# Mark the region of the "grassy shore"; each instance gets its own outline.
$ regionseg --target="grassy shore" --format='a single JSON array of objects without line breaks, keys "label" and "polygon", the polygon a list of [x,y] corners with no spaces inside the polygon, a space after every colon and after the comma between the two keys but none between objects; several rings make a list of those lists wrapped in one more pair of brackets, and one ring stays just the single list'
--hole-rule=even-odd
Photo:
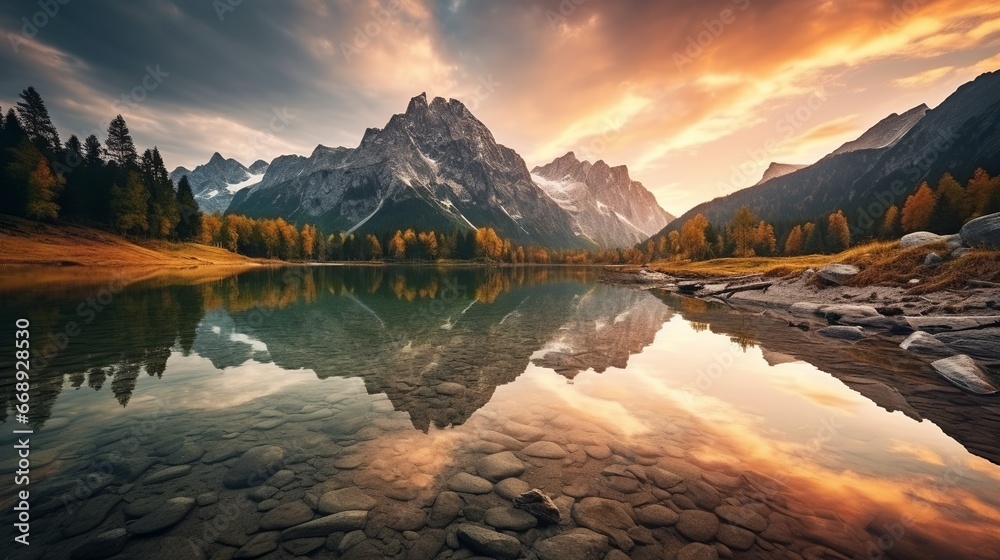
[{"label": "grassy shore", "polygon": [[[935,251],[943,256],[949,253],[944,244],[903,249],[894,242],[875,242],[856,246],[838,254],[779,257],[726,258],[703,261],[659,261],[649,264],[650,269],[674,276],[688,278],[709,278],[728,277],[752,274],[761,274],[767,277],[788,278],[800,275],[807,269],[818,269],[828,264],[841,263],[856,265],[862,270],[849,285],[859,287],[879,285],[888,286],[909,287],[916,293],[968,287],[970,281],[1000,282],[1000,251],[973,250],[956,259],[950,259],[935,267],[923,266],[924,259],[929,252]],[[921,281],[915,285],[908,284],[913,278]]]}]

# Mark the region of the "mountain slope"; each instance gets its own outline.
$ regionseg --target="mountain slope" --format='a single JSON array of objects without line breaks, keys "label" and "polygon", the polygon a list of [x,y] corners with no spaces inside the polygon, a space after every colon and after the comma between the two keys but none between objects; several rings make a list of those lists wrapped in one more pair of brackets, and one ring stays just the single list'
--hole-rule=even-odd
[{"label": "mountain slope", "polygon": [[896,142],[923,118],[929,110],[926,104],[921,104],[900,115],[894,113],[883,119],[855,140],[845,143],[830,155],[835,155],[865,149],[876,149],[888,147]]},{"label": "mountain slope", "polygon": [[218,211],[222,212],[227,209],[235,192],[245,187],[259,182],[269,165],[262,160],[258,160],[249,168],[234,159],[228,159],[216,152],[207,163],[196,167],[193,171],[180,166],[168,175],[175,185],[183,176],[187,176],[193,192],[201,210],[208,213]]},{"label": "mountain slope", "polygon": [[[845,211],[855,240],[870,235],[889,204],[901,205],[907,196],[923,180],[934,182],[948,170],[963,184],[979,166],[992,173],[1000,169],[1000,72],[991,72],[963,85],[937,107],[928,111],[899,138],[882,147],[853,149],[830,154],[814,164],[794,172],[698,205],[670,224],[660,234],[679,229],[688,219],[700,213],[716,226],[728,223],[737,208],[747,204],[761,219],[776,223],[792,224],[822,218],[838,209]],[[900,119],[891,117],[880,122],[848,146],[876,146],[886,138],[887,122],[899,124]],[[904,113],[910,119],[922,110],[921,106]]]},{"label": "mountain slope", "polygon": [[228,211],[258,217],[281,216],[296,223],[310,222],[327,231],[382,232],[409,227],[425,230],[447,231],[487,226],[516,242],[557,248],[586,247],[593,245],[575,232],[571,217],[534,184],[522,158],[511,149],[497,143],[490,132],[460,101],[437,98],[428,103],[425,93],[411,99],[405,113],[393,115],[383,129],[368,128],[359,146],[353,149],[318,147],[310,157],[283,156],[274,160],[260,183],[236,194]]},{"label": "mountain slope", "polygon": [[775,178],[790,174],[803,168],[807,165],[795,164],[787,164],[772,162],[765,171],[762,176],[762,177],[755,185],[761,184]]},{"label": "mountain slope", "polygon": [[536,184],[573,217],[576,229],[602,247],[629,247],[646,239],[669,223],[674,218],[658,205],[655,198],[640,182],[631,180],[625,166],[609,167],[602,159],[593,164],[588,161],[579,161],[572,151],[546,165],[535,167],[531,173]]}]

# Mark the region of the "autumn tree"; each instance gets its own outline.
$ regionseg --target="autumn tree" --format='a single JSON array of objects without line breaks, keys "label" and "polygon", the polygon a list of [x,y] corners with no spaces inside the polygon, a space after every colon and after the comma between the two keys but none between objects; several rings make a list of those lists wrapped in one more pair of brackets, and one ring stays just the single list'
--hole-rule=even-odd
[{"label": "autumn tree", "polygon": [[991,201],[1000,198],[1000,175],[992,178],[983,168],[977,168],[969,181],[965,190],[965,198],[962,213],[963,222],[973,218],[1000,210],[991,208]]},{"label": "autumn tree", "polygon": [[908,233],[926,229],[933,213],[936,201],[934,194],[926,182],[923,182],[914,193],[907,197],[903,209],[901,222],[904,231]]},{"label": "autumn tree", "polygon": [[305,224],[300,233],[300,240],[302,257],[306,260],[311,260],[314,258],[316,247],[317,231],[315,227],[309,224]]},{"label": "autumn tree", "polygon": [[48,161],[35,145],[25,139],[13,153],[13,159],[8,170],[12,179],[10,188],[15,192],[3,193],[15,200],[15,212],[30,219],[39,220],[55,220],[58,216],[60,208],[56,201],[65,183],[63,177],[54,173]]},{"label": "autumn tree", "polygon": [[403,259],[406,255],[406,242],[403,235],[403,233],[398,229],[390,241],[389,246],[389,252],[392,257],[396,259]]},{"label": "autumn tree", "polygon": [[756,243],[756,232],[757,218],[748,206],[743,205],[737,209],[729,226],[729,236],[734,245],[734,256],[739,257],[749,257],[754,256],[754,246]]},{"label": "autumn tree", "polygon": [[705,232],[709,225],[708,220],[701,214],[697,214],[689,220],[682,226],[679,240],[681,251],[689,258],[696,260],[704,256],[707,249],[707,241]]},{"label": "autumn tree", "polygon": [[754,252],[760,255],[773,255],[777,253],[777,240],[773,226],[764,221],[760,221],[754,232],[755,247]]},{"label": "autumn tree", "polygon": [[432,260],[436,260],[438,257],[438,241],[435,232],[431,231],[427,233],[422,232],[418,235],[418,239],[423,255]]},{"label": "autumn tree", "polygon": [[478,256],[497,261],[501,260],[504,251],[503,242],[492,228],[478,228],[475,237],[476,253]]},{"label": "autumn tree", "polygon": [[801,226],[797,225],[791,229],[787,238],[786,238],[783,252],[787,256],[793,256],[802,254],[804,247],[804,241],[803,230]]},{"label": "autumn tree", "polygon": [[841,210],[829,215],[827,233],[829,240],[828,247],[835,252],[840,252],[850,247],[851,235],[847,219]]},{"label": "autumn tree", "polygon": [[212,245],[217,242],[222,225],[221,217],[217,214],[202,214],[201,221],[200,230],[198,239],[200,243],[207,245]]},{"label": "autumn tree", "polygon": [[881,236],[886,239],[893,239],[899,237],[900,217],[900,213],[898,207],[895,205],[891,205],[887,210],[883,217],[882,223],[880,229]]},{"label": "autumn tree", "polygon": [[803,242],[802,254],[814,254],[822,251],[822,245],[820,233],[817,231],[817,227],[815,223],[809,222],[802,226]]},{"label": "autumn tree", "polygon": [[383,249],[379,240],[374,234],[368,234],[366,237],[366,251],[368,252],[372,259],[383,259]]}]

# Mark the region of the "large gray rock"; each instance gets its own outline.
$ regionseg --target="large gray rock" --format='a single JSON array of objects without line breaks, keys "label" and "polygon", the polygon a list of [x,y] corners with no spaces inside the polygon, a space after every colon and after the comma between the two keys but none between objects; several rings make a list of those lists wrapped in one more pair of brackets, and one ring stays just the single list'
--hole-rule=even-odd
[{"label": "large gray rock", "polygon": [[232,489],[258,486],[262,484],[271,476],[283,468],[284,462],[284,451],[279,447],[271,445],[262,445],[251,449],[245,452],[228,471],[223,480],[225,486]]},{"label": "large gray rock", "polygon": [[177,497],[170,499],[150,513],[130,524],[127,529],[130,534],[139,535],[145,535],[155,533],[168,528],[178,523],[185,518],[195,505],[195,499],[186,497]]},{"label": "large gray rock", "polygon": [[948,346],[944,343],[928,333],[923,331],[915,331],[910,335],[900,344],[900,348],[912,353],[928,355],[948,356],[954,354]]},{"label": "large gray rock", "polygon": [[567,532],[541,541],[535,544],[534,548],[540,560],[602,560],[610,549],[608,537],[584,528],[577,528]]},{"label": "large gray rock", "polygon": [[517,538],[477,525],[469,523],[465,523],[458,526],[457,535],[460,542],[475,552],[492,558],[503,559],[513,559],[521,556],[521,543]]},{"label": "large gray rock", "polygon": [[517,477],[524,473],[525,469],[525,465],[511,451],[505,451],[487,456],[481,459],[477,466],[477,470],[480,476],[489,480],[495,482],[512,477]]},{"label": "large gray rock", "polygon": [[996,250],[1000,250],[1000,213],[994,213],[974,219],[968,222],[961,228],[960,233],[962,241],[966,246],[973,247],[981,247]]},{"label": "large gray rock", "polygon": [[970,357],[966,355],[959,355],[935,361],[931,365],[935,371],[944,377],[953,384],[962,389],[974,393],[984,395],[997,393],[1000,389],[993,382],[981,367]]},{"label": "large gray rock", "polygon": [[833,284],[842,285],[850,281],[856,275],[860,273],[860,269],[854,265],[842,264],[828,264],[817,271],[817,275],[824,280]]},{"label": "large gray rock", "polygon": [[925,231],[919,231],[904,235],[900,240],[900,248],[909,248],[947,242],[948,238],[947,236],[940,235]]}]

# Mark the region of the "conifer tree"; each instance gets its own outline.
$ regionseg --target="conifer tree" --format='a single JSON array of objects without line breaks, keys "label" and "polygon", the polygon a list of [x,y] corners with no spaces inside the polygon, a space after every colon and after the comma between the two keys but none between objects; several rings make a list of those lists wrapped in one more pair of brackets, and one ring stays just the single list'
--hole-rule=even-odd
[{"label": "conifer tree", "polygon": [[40,95],[35,88],[30,86],[20,93],[21,101],[17,102],[17,106],[21,124],[31,141],[41,150],[51,157],[61,146],[58,133],[52,122],[47,109]]},{"label": "conifer tree", "polygon": [[119,114],[110,122],[107,134],[107,138],[105,142],[108,157],[120,167],[131,167],[136,165],[138,155],[134,143],[127,125],[123,117]]},{"label": "conifer tree", "polygon": [[176,199],[179,210],[179,221],[176,228],[177,235],[181,240],[190,241],[198,240],[200,238],[203,219],[202,214],[195,199],[187,176],[185,175],[179,180]]},{"label": "conifer tree", "polygon": [[138,172],[130,171],[127,176],[127,180],[124,187],[120,187],[116,184],[111,187],[111,206],[113,226],[118,232],[127,235],[138,235],[148,231],[147,204],[149,195]]}]

